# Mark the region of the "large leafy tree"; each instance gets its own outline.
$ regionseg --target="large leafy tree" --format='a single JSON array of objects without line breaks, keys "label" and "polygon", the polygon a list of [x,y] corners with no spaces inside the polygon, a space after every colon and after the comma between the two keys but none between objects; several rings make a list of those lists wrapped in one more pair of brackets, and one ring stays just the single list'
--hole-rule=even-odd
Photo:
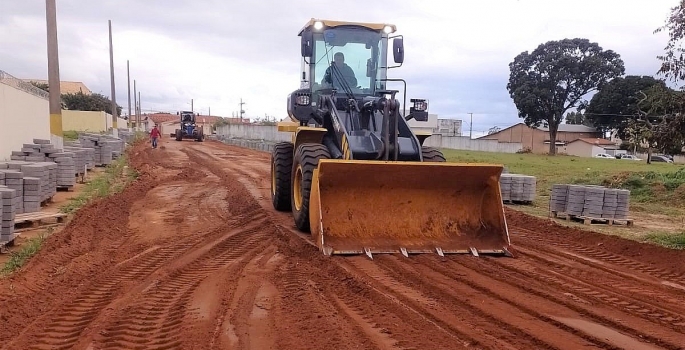
[{"label": "large leafy tree", "polygon": [[[81,92],[61,95],[67,109],[71,110],[92,111],[104,111],[107,113],[112,114],[111,101],[109,98],[101,94],[95,93],[89,95]],[[117,115],[121,116],[122,107],[117,105]]]},{"label": "large leafy tree", "polygon": [[550,138],[550,154],[556,154],[556,137],[559,125],[563,121],[565,113],[572,108],[584,109],[587,103],[583,98],[587,94],[602,86],[609,80],[624,74],[624,64],[619,54],[611,50],[604,50],[597,44],[581,38],[574,38],[548,42],[541,44],[532,52],[525,51],[518,55],[510,65],[510,76],[507,88],[518,110],[518,114],[528,126],[538,127],[544,123],[549,128]]},{"label": "large leafy tree", "polygon": [[657,85],[661,86],[665,88],[665,84],[661,81],[649,76],[641,76],[629,75],[624,77],[618,77],[613,79],[600,88],[590,101],[585,113],[586,117],[592,122],[594,126],[604,132],[615,129],[620,138],[625,139],[626,137],[625,131],[630,121],[639,115],[638,103],[644,98],[641,92],[645,93],[653,87]]}]

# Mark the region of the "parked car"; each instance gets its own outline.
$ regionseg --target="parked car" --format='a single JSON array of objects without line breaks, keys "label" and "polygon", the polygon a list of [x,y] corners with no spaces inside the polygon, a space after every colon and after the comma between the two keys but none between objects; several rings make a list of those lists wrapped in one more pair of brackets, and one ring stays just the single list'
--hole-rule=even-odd
[{"label": "parked car", "polygon": [[662,155],[654,155],[652,156],[651,157],[651,161],[654,162],[658,162],[673,163],[673,161],[667,157]]},{"label": "parked car", "polygon": [[599,153],[595,155],[592,157],[597,158],[610,159],[614,159],[614,157],[608,154],[604,153]]},{"label": "parked car", "polygon": [[623,154],[620,159],[624,159],[638,161],[643,160],[637,157],[633,155]]}]

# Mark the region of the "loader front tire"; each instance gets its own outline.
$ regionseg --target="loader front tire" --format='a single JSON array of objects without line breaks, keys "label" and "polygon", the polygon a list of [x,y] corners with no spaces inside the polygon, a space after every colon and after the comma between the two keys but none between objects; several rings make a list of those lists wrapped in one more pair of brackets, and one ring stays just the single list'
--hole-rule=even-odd
[{"label": "loader front tire", "polygon": [[293,165],[293,144],[289,142],[280,142],[275,144],[271,156],[271,196],[274,209],[281,211],[287,211],[291,210],[291,177]]},{"label": "loader front tire", "polygon": [[446,162],[446,160],[442,152],[439,150],[435,148],[426,146],[422,146],[422,153],[423,161],[426,162]]},{"label": "loader front tire", "polygon": [[291,206],[294,219],[297,229],[303,232],[310,232],[309,211],[310,195],[313,175],[313,171],[317,168],[319,159],[330,159],[330,154],[326,146],[321,144],[309,143],[304,143],[299,146],[295,152],[293,160],[292,175],[292,195]]}]

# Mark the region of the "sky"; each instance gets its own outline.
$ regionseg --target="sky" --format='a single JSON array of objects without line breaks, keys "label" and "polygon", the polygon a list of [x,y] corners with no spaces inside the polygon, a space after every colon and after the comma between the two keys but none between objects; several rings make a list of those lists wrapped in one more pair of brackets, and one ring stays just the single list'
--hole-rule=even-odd
[{"label": "sky", "polygon": [[[622,0],[453,0],[395,1],[391,3],[350,0],[339,2],[304,0],[295,1],[217,0],[57,0],[57,24],[61,81],[82,81],[93,91],[111,97],[110,86],[108,20],[112,21],[116,99],[126,115],[128,110],[127,59],[130,63],[131,95],[134,81],[141,94],[143,112],[190,110],[192,98],[195,112],[230,117],[239,110],[242,97],[246,117],[286,117],[286,99],[288,94],[299,87],[300,57],[299,29],[312,18],[395,24],[404,38],[405,60],[402,67],[389,70],[389,77],[407,79],[407,98],[428,98],[430,111],[440,118],[463,119],[463,131],[468,134],[472,112],[474,137],[485,134],[493,126],[504,128],[521,121],[506,88],[509,76],[509,64],[520,52],[533,50],[546,41],[577,37],[586,38],[620,54],[625,63],[626,74],[655,76],[659,66],[656,56],[662,53],[667,42],[667,33],[653,34],[654,30],[664,24],[670,10],[679,0],[626,1]],[[20,79],[47,79],[47,46],[44,1],[0,0],[0,69]],[[388,87],[402,90],[400,84]]]}]

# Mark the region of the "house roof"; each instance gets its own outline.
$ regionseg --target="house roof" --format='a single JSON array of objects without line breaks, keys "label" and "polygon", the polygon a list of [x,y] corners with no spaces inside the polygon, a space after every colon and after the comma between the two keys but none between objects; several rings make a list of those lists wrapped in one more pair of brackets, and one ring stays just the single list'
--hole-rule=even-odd
[{"label": "house roof", "polygon": [[[596,128],[590,127],[584,125],[564,124],[559,124],[558,132],[583,133],[595,133],[600,132]],[[513,125],[492,134],[486,135],[479,137],[479,139],[482,138],[490,137],[497,134],[502,133],[510,129],[519,125],[526,127],[529,127],[524,123],[518,123]],[[537,130],[548,132],[549,128],[541,126],[535,129],[539,129]]]},{"label": "house roof", "polygon": [[[83,92],[83,94],[89,95],[93,92],[82,82],[68,81],[60,81],[60,93],[63,94],[75,94],[73,93]],[[48,84],[48,80],[28,79],[23,80],[30,83],[32,81],[37,83]]]},{"label": "house roof", "polygon": [[568,144],[580,141],[583,142],[594,145],[603,146],[613,146],[617,145],[613,142],[609,140],[598,138],[580,138],[570,142]]}]

